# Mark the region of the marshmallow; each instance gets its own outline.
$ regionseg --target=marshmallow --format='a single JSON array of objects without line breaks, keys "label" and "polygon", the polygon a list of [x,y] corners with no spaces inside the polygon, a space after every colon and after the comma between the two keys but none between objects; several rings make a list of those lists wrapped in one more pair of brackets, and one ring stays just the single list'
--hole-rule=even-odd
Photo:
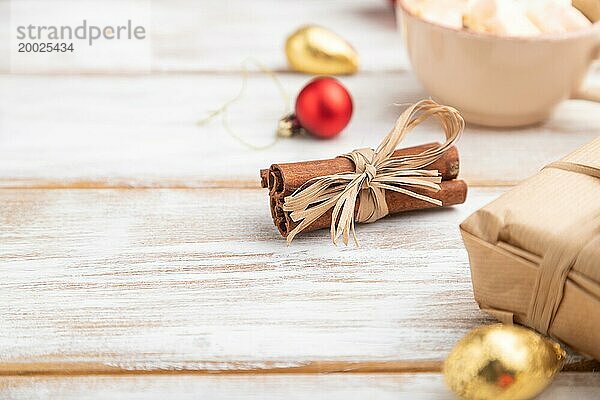
[{"label": "marshmallow", "polygon": [[470,0],[468,4],[467,10],[463,17],[463,25],[470,30],[478,32],[484,32],[498,35],[513,36],[531,36],[540,34],[541,31],[530,21],[526,14],[526,10],[521,3],[515,0]]},{"label": "marshmallow", "polygon": [[404,3],[407,8],[414,14],[420,18],[440,25],[458,29],[462,29],[462,16],[466,8],[467,0],[405,0]]},{"label": "marshmallow", "polygon": [[[557,33],[574,31],[588,27],[592,23],[577,8],[573,7],[571,0],[404,0],[404,4],[413,14],[425,20],[441,25],[458,29],[465,28],[472,31],[505,36],[532,36],[544,33]],[[600,3],[600,0],[595,0],[596,4]]]},{"label": "marshmallow", "polygon": [[591,23],[580,11],[573,7],[570,0],[524,0],[523,2],[526,9],[526,13],[528,17],[536,26],[541,32],[548,33],[553,33],[568,32],[582,29],[591,25]]}]

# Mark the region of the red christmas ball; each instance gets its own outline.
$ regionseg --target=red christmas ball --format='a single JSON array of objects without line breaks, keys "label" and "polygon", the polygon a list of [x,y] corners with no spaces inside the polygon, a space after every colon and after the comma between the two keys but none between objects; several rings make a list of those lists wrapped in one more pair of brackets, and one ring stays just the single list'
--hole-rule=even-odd
[{"label": "red christmas ball", "polygon": [[347,90],[337,79],[330,77],[319,77],[314,79],[305,86],[298,95],[295,106],[295,111],[296,117],[301,126],[310,134],[315,137],[323,139],[333,138],[346,127],[351,118],[353,110],[352,98]]}]

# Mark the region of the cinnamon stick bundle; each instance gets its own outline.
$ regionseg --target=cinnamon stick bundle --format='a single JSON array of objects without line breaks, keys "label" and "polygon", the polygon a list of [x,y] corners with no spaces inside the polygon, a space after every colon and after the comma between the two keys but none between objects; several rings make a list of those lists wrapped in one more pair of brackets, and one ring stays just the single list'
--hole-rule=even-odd
[{"label": "cinnamon stick bundle", "polygon": [[[288,212],[283,210],[284,199],[313,178],[342,173],[354,172],[355,167],[351,160],[343,157],[339,157],[331,159],[280,164],[274,164],[268,169],[260,170],[262,188],[269,188],[270,206],[271,212],[274,223],[284,238],[299,224],[293,221]],[[442,177],[441,190],[436,192],[428,189],[414,189],[416,193],[423,194],[441,201],[444,206],[454,205],[464,203],[468,187],[464,181],[454,179],[458,176],[459,168],[459,161],[458,150],[452,146],[444,155],[425,169],[432,170],[438,170]],[[428,202],[397,192],[389,190],[384,193],[390,215],[406,211],[438,207]],[[397,157],[420,153],[428,149],[438,146],[435,142],[418,146],[396,150],[392,157]],[[329,210],[303,231],[311,231],[331,226],[332,210]],[[355,212],[359,209],[359,202],[356,203]]]}]

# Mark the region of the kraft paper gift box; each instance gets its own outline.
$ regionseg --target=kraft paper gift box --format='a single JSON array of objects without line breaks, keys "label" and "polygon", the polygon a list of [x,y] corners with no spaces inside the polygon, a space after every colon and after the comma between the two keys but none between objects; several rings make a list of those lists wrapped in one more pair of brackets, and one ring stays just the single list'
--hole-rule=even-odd
[{"label": "kraft paper gift box", "polygon": [[460,226],[463,239],[469,255],[474,296],[480,307],[503,322],[522,324],[562,341],[576,350],[600,360],[600,136],[561,160],[547,166],[535,175],[468,217]]}]

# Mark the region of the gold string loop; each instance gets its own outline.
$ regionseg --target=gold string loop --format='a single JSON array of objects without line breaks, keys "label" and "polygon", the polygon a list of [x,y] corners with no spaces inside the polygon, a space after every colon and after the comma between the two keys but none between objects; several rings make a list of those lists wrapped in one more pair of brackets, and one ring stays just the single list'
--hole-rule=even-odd
[{"label": "gold string loop", "polygon": [[263,145],[258,145],[248,141],[240,135],[230,126],[229,117],[229,108],[244,97],[250,75],[250,64],[254,64],[260,71],[271,79],[281,96],[283,103],[283,111],[282,115],[290,115],[290,101],[289,96],[283,84],[279,79],[274,71],[268,68],[254,58],[247,58],[242,63],[242,81],[241,86],[237,94],[228,100],[217,109],[207,114],[207,116],[196,122],[196,126],[204,126],[210,122],[216,117],[221,116],[222,125],[226,132],[235,140],[242,145],[253,150],[264,150],[272,147],[281,139],[281,135],[274,135],[273,140],[267,144]]},{"label": "gold string loop", "polygon": [[[465,123],[458,111],[452,107],[441,105],[432,100],[423,100],[406,109],[398,119],[393,128],[386,136],[376,150],[370,149],[358,149],[341,156],[351,160],[355,166],[355,173],[343,173],[319,177],[311,180],[284,199],[283,210],[289,212],[292,220],[299,223],[287,236],[288,244],[299,233],[332,208],[331,239],[335,245],[341,236],[344,244],[348,244],[349,236],[351,232],[354,240],[358,246],[354,225],[355,221],[368,223],[376,221],[389,213],[385,197],[385,190],[392,190],[439,206],[443,204],[438,200],[411,190],[411,188],[426,188],[436,191],[440,191],[441,176],[438,170],[423,169],[438,160],[456,141],[464,129]],[[435,116],[439,121],[445,133],[446,141],[438,146],[430,148],[418,154],[399,157],[391,157],[397,146],[412,129],[431,116]],[[360,205],[355,213],[356,202]]]}]

